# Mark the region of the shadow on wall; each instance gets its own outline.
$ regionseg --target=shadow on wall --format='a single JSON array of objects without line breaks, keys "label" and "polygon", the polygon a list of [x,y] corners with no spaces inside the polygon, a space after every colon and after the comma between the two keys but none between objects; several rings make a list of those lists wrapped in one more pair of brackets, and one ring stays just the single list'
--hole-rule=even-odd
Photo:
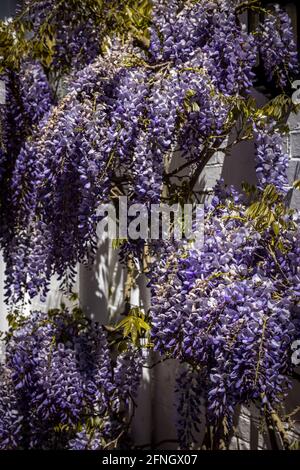
[{"label": "shadow on wall", "polygon": [[[300,208],[300,191],[295,189],[290,189],[290,190],[287,197],[288,198],[288,202],[290,206],[298,209]],[[291,162],[295,164],[291,164],[289,168],[289,181],[292,186],[293,182],[300,179],[300,161],[298,162]]]},{"label": "shadow on wall", "polygon": [[221,177],[223,178],[226,185],[233,185],[236,189],[241,189],[242,183],[246,182],[252,185],[255,185],[257,181],[256,176],[254,160],[253,156],[254,154],[254,142],[242,142],[235,147],[230,154],[226,154],[222,170]]},{"label": "shadow on wall", "polygon": [[[256,177],[254,155],[255,147],[253,142],[241,142],[240,144],[236,145],[230,153],[226,154],[222,170],[221,176],[224,180],[225,184],[234,186],[239,190],[241,187],[242,183],[246,182],[250,184],[256,184],[257,180]],[[263,106],[268,100],[264,95],[255,90],[253,90],[251,94],[255,99],[258,106]]]},{"label": "shadow on wall", "polygon": [[8,18],[14,15],[16,11],[17,0],[1,0],[0,5],[0,18],[5,19],[3,18]]},{"label": "shadow on wall", "polygon": [[102,324],[106,324],[114,321],[117,315],[122,311],[123,303],[124,281],[124,268],[119,264],[118,254],[118,250],[112,249],[110,241],[107,239],[100,242],[94,263],[90,265],[81,265],[79,269],[79,293],[82,307],[87,316],[96,321]]}]

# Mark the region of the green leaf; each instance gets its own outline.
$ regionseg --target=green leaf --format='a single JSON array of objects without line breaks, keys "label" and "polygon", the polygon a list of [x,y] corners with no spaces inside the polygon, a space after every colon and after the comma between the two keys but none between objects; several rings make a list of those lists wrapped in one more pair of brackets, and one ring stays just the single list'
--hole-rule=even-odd
[{"label": "green leaf", "polygon": [[150,325],[143,320],[144,319],[139,318],[138,320],[140,328],[145,330],[148,331],[151,329]]},{"label": "green leaf", "polygon": [[130,310],[129,314],[116,325],[115,330],[122,330],[123,338],[130,338],[133,343],[138,347],[140,338],[144,337],[145,333],[149,332],[151,328],[149,324],[146,322],[144,313],[140,309],[139,307],[134,307]]},{"label": "green leaf", "polygon": [[277,222],[273,222],[272,224],[272,228],[274,233],[276,237],[279,235],[280,231],[280,224]]},{"label": "green leaf", "polygon": [[293,183],[293,187],[298,190],[300,190],[300,179],[298,180]]},{"label": "green leaf", "polygon": [[74,292],[72,292],[69,297],[69,298],[71,302],[75,302],[78,301],[79,297],[78,293]]},{"label": "green leaf", "polygon": [[200,111],[200,106],[197,104],[199,103],[193,102],[191,106],[193,112],[197,112]]},{"label": "green leaf", "polygon": [[112,248],[116,250],[120,248],[125,242],[126,244],[127,239],[125,238],[122,238],[118,239],[113,239],[112,242]]}]

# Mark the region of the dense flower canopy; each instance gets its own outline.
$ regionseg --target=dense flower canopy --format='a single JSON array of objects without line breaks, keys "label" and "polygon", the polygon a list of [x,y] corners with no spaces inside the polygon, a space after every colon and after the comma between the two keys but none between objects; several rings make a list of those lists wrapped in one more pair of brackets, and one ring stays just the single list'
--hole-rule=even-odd
[{"label": "dense flower canopy", "polygon": [[[9,304],[20,304],[26,295],[46,297],[52,275],[57,274],[65,291],[72,288],[78,263],[92,261],[97,249],[97,225],[101,218],[98,212],[99,204],[126,195],[130,203],[143,203],[148,211],[151,204],[197,202],[197,183],[204,168],[217,151],[228,152],[241,141],[255,140],[257,188],[226,188],[219,182],[212,200],[205,205],[204,245],[148,240],[149,268],[148,275],[152,298],[150,313],[152,326],[151,343],[160,354],[183,362],[183,369],[178,377],[178,432],[183,449],[193,445],[203,403],[206,408],[206,423],[215,429],[216,440],[227,441],[236,404],[256,401],[266,413],[275,413],[288,390],[291,371],[290,346],[299,333],[299,233],[297,212],[288,209],[286,200],[288,158],[283,149],[284,112],[279,103],[293,107],[287,95],[292,79],[298,71],[297,53],[289,16],[278,7],[267,10],[256,5],[263,17],[254,31],[247,31],[239,15],[250,6],[237,1],[221,0],[203,1],[151,1],[151,17],[142,36],[120,35],[114,19],[111,29],[116,33],[107,38],[107,25],[89,13],[95,2],[85,2],[80,19],[70,2],[61,19],[58,7],[48,17],[53,1],[37,1],[26,13],[33,34],[40,34],[45,21],[50,29],[52,76],[43,61],[29,55],[21,60],[18,71],[6,69],[2,75],[7,91],[7,103],[1,106],[0,193],[0,242],[6,264],[6,298]],[[120,432],[119,409],[121,402],[128,409],[133,388],[138,381],[141,364],[136,345],[119,355],[116,364],[111,360],[106,335],[101,327],[86,325],[82,331],[72,320],[57,316],[49,322],[42,313],[34,313],[8,339],[7,361],[1,372],[3,391],[0,400],[0,448],[102,448]],[[258,61],[266,83],[271,82],[280,96],[260,109],[250,95],[257,82]],[[129,257],[143,260],[146,243],[128,239],[121,246],[121,257],[127,261]],[[101,419],[90,440],[91,423],[83,419],[84,414]],[[42,416],[47,417],[43,427],[37,424]],[[124,377],[124,369],[130,369],[130,376]],[[30,402],[28,413],[21,407]],[[58,439],[57,428],[63,433]]]},{"label": "dense flower canopy", "polygon": [[[299,293],[300,286],[299,265],[299,241],[300,233],[295,224],[295,214],[284,214],[286,226],[280,226],[280,236],[274,238],[273,229],[259,230],[248,215],[245,199],[232,188],[227,194],[217,194],[207,209],[205,225],[205,241],[202,250],[184,247],[181,253],[175,247],[173,252],[169,249],[159,268],[154,266],[156,282],[152,283],[152,335],[155,350],[188,363],[193,368],[178,377],[178,389],[185,393],[186,374],[196,376],[195,383],[198,405],[201,396],[207,408],[207,420],[214,425],[223,426],[226,417],[226,426],[230,428],[236,404],[257,400],[272,410],[281,403],[288,390],[289,384],[288,375],[292,370],[290,346],[299,336]],[[183,419],[179,428],[179,436],[185,448],[191,444],[193,439],[190,428],[194,422],[193,414]],[[186,399],[179,405],[179,414],[186,413]],[[270,185],[267,189],[269,198]],[[281,239],[286,244],[281,246]]]},{"label": "dense flower canopy", "polygon": [[[46,294],[51,275],[56,273],[69,285],[73,278],[76,262],[85,260],[96,247],[97,208],[100,202],[108,201],[116,187],[120,194],[128,194],[132,202],[157,203],[165,192],[172,197],[173,181],[168,174],[174,150],[181,151],[183,163],[190,159],[193,170],[185,197],[190,198],[198,175],[214,152],[224,144],[225,138],[237,124],[236,109],[239,101],[243,104],[255,81],[255,67],[258,48],[263,58],[267,27],[262,34],[248,33],[240,23],[233,2],[186,2],[154,2],[148,52],[131,46],[122,46],[117,42],[110,54],[100,58],[72,78],[65,96],[54,108],[46,77],[38,64],[28,62],[23,64],[26,73],[8,78],[8,89],[19,86],[22,103],[9,101],[3,116],[3,128],[7,130],[1,165],[3,195],[1,209],[2,229],[0,235],[7,265],[7,297],[19,301],[27,291],[32,297],[39,293]],[[270,40],[267,51],[276,54],[279,71],[294,73],[296,69],[295,45],[290,36],[290,23],[286,14],[280,12],[275,41]],[[11,137],[13,123],[19,127],[20,141]],[[258,130],[258,136],[267,131],[264,123]],[[66,44],[73,43],[66,37]]]},{"label": "dense flower canopy", "polygon": [[86,449],[102,449],[117,437],[126,425],[124,412],[129,411],[138,390],[142,360],[140,355],[128,351],[120,354],[115,362],[111,359],[107,335],[103,327],[88,321],[76,310],[70,312],[64,308],[63,311],[54,311],[47,314],[33,312],[30,318],[21,320],[8,335],[7,341],[6,362],[1,368],[0,379],[1,388],[0,405],[0,449],[46,449],[57,448]]}]

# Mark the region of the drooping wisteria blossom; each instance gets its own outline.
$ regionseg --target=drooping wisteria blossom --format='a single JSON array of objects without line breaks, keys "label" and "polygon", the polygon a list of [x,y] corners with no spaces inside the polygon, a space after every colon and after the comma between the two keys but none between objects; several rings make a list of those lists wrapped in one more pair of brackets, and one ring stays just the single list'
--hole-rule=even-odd
[{"label": "drooping wisteria blossom", "polygon": [[46,26],[53,35],[53,56],[51,65],[52,69],[62,72],[73,67],[81,68],[94,60],[100,52],[103,30],[97,16],[92,14],[93,2],[80,2],[73,0],[66,2],[58,2],[55,0],[41,0],[33,2],[30,0],[25,0],[19,7],[21,13],[26,12],[25,19],[31,23],[31,35],[38,39]]},{"label": "drooping wisteria blossom", "polygon": [[[54,76],[69,73],[58,94],[51,91],[51,74],[29,56],[20,63],[19,71],[5,70],[6,103],[1,106],[0,185],[0,243],[6,265],[6,300],[11,305],[39,295],[46,300],[52,275],[58,275],[64,289],[72,289],[78,263],[93,261],[97,250],[97,227],[100,220],[99,206],[125,194],[129,203],[143,203],[148,213],[152,204],[196,202],[195,187],[206,165],[217,151],[229,152],[234,144],[255,137],[257,188],[240,191],[217,184],[214,196],[205,206],[204,244],[155,240],[146,245],[144,240],[124,240],[120,250],[123,262],[133,258],[142,267],[146,250],[151,295],[151,345],[161,356],[178,360],[182,366],[177,379],[178,436],[182,448],[194,447],[205,406],[205,424],[214,429],[219,440],[226,444],[237,405],[254,402],[265,412],[274,412],[287,394],[292,368],[290,350],[292,342],[299,337],[299,214],[286,208],[287,161],[276,116],[255,107],[249,96],[256,82],[257,63],[261,65],[266,79],[285,91],[298,69],[296,47],[289,17],[279,8],[261,10],[262,20],[255,31],[247,32],[237,10],[241,3],[227,0],[198,1],[154,0],[147,34],[143,37],[112,37],[101,50],[106,28],[105,17],[93,16],[95,2],[83,2],[82,14],[78,15],[78,2],[29,1],[25,3],[27,18],[32,26],[32,34],[38,37],[46,21]],[[141,353],[133,346],[120,354],[112,355],[105,329],[63,311],[50,314],[34,312],[8,335],[6,361],[0,372],[0,449],[101,449],[128,433],[142,367]]]},{"label": "drooping wisteria blossom", "polygon": [[0,383],[1,387],[0,402],[0,449],[39,449],[64,448],[77,449],[82,448],[100,449],[118,436],[124,424],[124,420],[137,394],[141,376],[142,358],[139,351],[131,349],[120,354],[115,362],[111,357],[107,335],[104,328],[66,310],[46,313],[33,312],[28,319],[23,319],[7,336],[5,365],[1,366]]},{"label": "drooping wisteria blossom", "polygon": [[289,156],[284,150],[284,142],[283,137],[280,133],[276,131],[275,122],[268,125],[260,125],[254,126],[256,149],[256,173],[259,187],[263,188],[268,184],[272,184],[280,191],[286,191],[288,187],[287,171],[289,163]]},{"label": "drooping wisteria blossom", "polygon": [[[226,137],[236,124],[235,112],[237,99],[244,100],[255,81],[255,69],[259,34],[248,33],[240,22],[233,3],[225,1],[197,2],[153,2],[153,16],[149,31],[150,38],[148,52],[133,45],[112,41],[111,52],[73,75],[68,84],[66,95],[49,114],[50,95],[40,69],[29,63],[20,80],[20,91],[24,105],[24,112],[18,111],[19,120],[29,119],[29,139],[25,135],[20,139],[18,154],[8,166],[7,175],[8,194],[3,193],[3,227],[2,244],[7,265],[7,299],[16,302],[22,299],[27,291],[32,298],[40,293],[45,298],[52,274],[57,274],[65,286],[70,287],[74,280],[76,263],[92,259],[97,245],[96,227],[99,220],[97,210],[101,202],[108,202],[114,193],[127,195],[132,203],[160,203],[161,197],[172,192],[172,179],[168,174],[174,151],[181,152],[183,164],[188,160],[201,167],[225,141]],[[279,47],[282,58],[290,63],[293,57],[290,73],[295,70],[295,43],[270,40],[269,50],[276,54]],[[35,20],[34,27],[38,27],[51,2],[37,2],[31,11]],[[276,28],[283,37],[290,33],[290,25],[281,12],[276,10],[279,17]],[[275,132],[262,126],[259,132],[268,138],[279,139]],[[76,27],[64,41],[72,46]],[[275,34],[274,28],[268,32],[271,36]],[[268,151],[270,160],[276,157]],[[58,52],[62,39],[57,42]],[[259,146],[264,145],[261,136]],[[55,7],[53,15],[59,14]]]},{"label": "drooping wisteria blossom", "polygon": [[257,37],[259,50],[267,78],[270,82],[273,78],[277,81],[277,85],[284,88],[289,83],[291,74],[299,70],[298,57],[297,50],[295,44],[295,37],[291,25],[291,20],[288,14],[281,9],[278,4],[275,3],[274,10],[267,13],[261,26]]},{"label": "drooping wisteria blossom", "polygon": [[[86,79],[84,74],[78,78],[81,88],[76,92],[77,81],[74,85],[74,89],[53,112],[46,121],[42,122],[33,139],[25,144],[18,156],[12,177],[14,218],[14,224],[17,228],[17,233],[13,233],[10,248],[6,254],[8,294],[17,299],[23,296],[25,286],[32,297],[41,292],[45,294],[51,275],[54,270],[62,277],[68,273],[71,277],[77,262],[95,243],[95,235],[97,219],[96,210],[101,200],[106,202],[110,171],[109,165],[110,151],[108,150],[105,157],[99,153],[99,146],[104,145],[107,138],[101,131],[101,126],[106,119],[105,110],[109,103],[101,101],[100,89],[98,96],[98,103],[91,100],[86,88]],[[90,72],[98,82],[102,79],[105,89],[110,87],[106,80],[107,75],[101,67]],[[102,190],[100,195],[98,189],[99,179],[102,183]],[[38,139],[43,129],[43,140]],[[105,98],[109,100],[109,89]],[[64,223],[68,228],[63,232]],[[70,230],[70,222],[74,228]],[[57,263],[55,269],[52,263]],[[27,265],[27,270],[22,269]]]},{"label": "drooping wisteria blossom", "polygon": [[[299,319],[298,314],[300,279],[299,266],[299,217],[297,212],[286,209],[284,216],[284,225],[280,226],[280,235],[271,224],[264,229],[258,228],[249,214],[246,194],[240,194],[233,188],[224,189],[220,186],[211,202],[206,206],[204,246],[183,246],[180,252],[177,247],[169,246],[161,260],[160,265],[154,265],[151,278],[152,294],[152,337],[155,350],[191,365],[193,374],[198,376],[198,396],[206,404],[206,421],[217,428],[224,425],[224,418],[229,429],[232,425],[234,412],[236,404],[257,401],[272,410],[279,405],[287,394],[290,385],[289,376],[293,369],[290,350],[292,342],[299,337]],[[201,419],[201,415],[195,420],[195,400],[192,393],[190,406],[181,397],[178,402],[180,419],[178,434],[185,448],[194,443],[192,428]],[[187,371],[178,377],[178,389],[182,395],[189,392],[182,390]],[[279,241],[275,242],[273,229],[284,242],[283,246]],[[273,152],[278,151],[278,139],[273,141]],[[279,199],[284,200],[284,191],[276,193]],[[190,419],[184,415],[191,407]],[[185,384],[189,388],[191,379]]]},{"label": "drooping wisteria blossom", "polygon": [[[18,244],[20,251],[19,267],[11,258],[7,258],[8,270],[14,270],[15,284],[22,285],[22,276],[26,278],[26,272],[21,273],[26,266],[26,256],[20,252],[26,250],[25,232],[19,229],[19,215],[22,221],[23,214],[28,219],[27,215],[32,209],[30,201],[32,192],[36,182],[34,178],[35,173],[33,167],[37,163],[35,157],[29,155],[30,142],[40,123],[46,120],[53,104],[53,98],[48,80],[40,64],[34,61],[24,61],[21,65],[19,74],[10,70],[2,77],[5,84],[5,97],[4,104],[0,105],[1,109],[1,139],[0,162],[0,238],[2,247],[9,252],[11,247],[12,258],[14,252],[16,229],[18,233]],[[22,208],[17,207],[20,200],[22,194]]]}]

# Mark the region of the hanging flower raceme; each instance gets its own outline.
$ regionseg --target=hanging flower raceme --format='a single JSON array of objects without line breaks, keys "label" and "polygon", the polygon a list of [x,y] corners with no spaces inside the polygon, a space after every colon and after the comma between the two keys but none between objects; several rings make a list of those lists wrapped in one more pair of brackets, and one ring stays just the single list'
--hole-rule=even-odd
[{"label": "hanging flower raceme", "polygon": [[5,364],[1,368],[0,382],[1,386],[0,411],[0,449],[23,449],[80,448],[91,448],[100,449],[119,435],[128,413],[132,411],[133,402],[138,390],[141,374],[142,358],[139,352],[131,349],[119,355],[116,364],[111,358],[107,336],[104,328],[87,320],[73,311],[64,310],[45,313],[35,312],[28,319],[22,318],[17,327],[8,333],[7,339]]},{"label": "hanging flower raceme", "polygon": [[31,0],[25,0],[20,6],[20,12],[25,21],[29,22],[30,28],[30,36],[41,43],[42,48],[45,33],[48,33],[46,37],[46,45],[50,50],[49,61],[46,65],[56,72],[63,73],[73,68],[81,68],[90,63],[99,55],[103,39],[107,31],[104,27],[103,20],[103,15],[107,14],[107,11],[101,11],[99,16],[92,13],[98,5],[99,9],[99,2],[70,0],[69,2],[64,2],[53,0],[40,0],[32,2]]},{"label": "hanging flower raceme", "polygon": [[[32,297],[42,292],[45,296],[52,272],[56,272],[61,278],[65,276],[73,278],[76,263],[84,258],[96,245],[97,208],[100,202],[107,200],[110,182],[112,152],[109,148],[109,138],[103,131],[108,119],[107,108],[113,99],[109,77],[102,61],[89,71],[89,80],[87,85],[86,71],[79,75],[70,92],[58,107],[54,109],[48,120],[43,121],[31,140],[26,143],[18,156],[12,177],[14,217],[14,223],[17,229],[6,252],[8,296],[16,300],[21,299],[26,289]],[[97,84],[97,90],[92,84],[92,78]],[[28,270],[23,270],[24,264]]]},{"label": "hanging flower raceme", "polygon": [[266,76],[269,81],[275,79],[280,87],[284,88],[288,85],[290,76],[298,72],[299,68],[297,49],[293,32],[291,25],[291,20],[287,13],[282,10],[279,5],[275,5],[274,12],[266,12],[264,21],[260,27],[257,37],[257,42]]},{"label": "hanging flower raceme", "polygon": [[265,188],[267,184],[272,184],[280,191],[287,191],[288,186],[287,171],[289,160],[288,154],[283,151],[283,137],[276,129],[276,125],[274,122],[270,124],[258,124],[254,126],[256,147],[256,171],[258,182],[258,187],[261,189]]},{"label": "hanging flower raceme", "polygon": [[[34,168],[37,162],[35,155],[30,154],[31,140],[39,127],[47,118],[53,104],[52,95],[48,81],[43,69],[39,63],[27,60],[22,62],[19,74],[10,71],[4,76],[5,90],[5,101],[1,108],[1,139],[0,162],[0,234],[1,246],[5,249],[4,256],[7,263],[7,271],[13,280],[12,286],[17,285],[18,292],[17,297],[21,295],[21,287],[26,276],[23,270],[27,264],[27,247],[31,242],[26,238],[25,231],[19,228],[19,220],[26,224],[28,220],[28,215],[32,210],[31,198],[36,182]],[[19,256],[14,258],[14,252],[17,244],[19,248]],[[22,195],[22,204],[19,206],[20,194]],[[13,292],[9,288],[8,296]],[[16,230],[18,234],[16,242]],[[11,248],[11,255],[8,254]]]},{"label": "hanging flower raceme", "polygon": [[[299,232],[296,228],[297,216],[286,208],[285,224],[280,227],[280,236],[274,225],[262,230],[251,217],[252,212],[247,207],[245,196],[231,189],[217,194],[206,209],[204,245],[199,247],[183,247],[181,252],[176,248],[167,250],[158,270],[154,267],[152,282],[152,337],[155,349],[161,353],[188,363],[198,378],[195,382],[199,395],[207,407],[206,420],[218,428],[226,418],[226,426],[231,426],[236,404],[259,400],[271,409],[276,408],[290,388],[288,377],[292,370],[290,348],[292,343],[299,335],[299,326],[296,313],[299,300],[299,268],[294,267],[299,257]],[[184,447],[192,443],[192,429],[202,416],[195,417],[195,411],[191,411],[191,416],[179,419],[179,436],[183,436]],[[196,410],[193,395],[189,405],[182,397],[179,401],[179,415],[184,417],[189,406]],[[182,389],[185,372],[178,379],[178,390]],[[270,208],[267,218],[273,213]],[[278,198],[284,197],[277,193]]]},{"label": "hanging flower raceme", "polygon": [[[174,2],[154,3],[153,22],[150,28],[149,55],[133,46],[124,47],[118,42],[110,54],[85,68],[70,81],[67,94],[49,115],[50,92],[41,69],[36,64],[24,63],[24,74],[20,75],[20,95],[25,106],[18,111],[17,121],[27,119],[31,136],[26,142],[26,135],[20,139],[18,156],[9,164],[10,170],[6,177],[9,197],[3,194],[4,207],[2,244],[7,265],[7,298],[18,302],[27,291],[32,297],[40,293],[46,295],[51,275],[56,273],[68,287],[74,280],[76,263],[87,260],[97,247],[96,227],[99,220],[97,210],[101,202],[107,202],[117,188],[118,194],[127,194],[132,201],[146,204],[159,203],[165,184],[171,182],[166,178],[174,150],[181,151],[183,159],[194,161],[203,158],[202,153],[214,154],[212,148],[220,146],[236,122],[232,118],[237,96],[249,92],[254,79],[255,51],[252,34],[247,34],[239,22],[232,5],[225,2],[203,2],[193,5]],[[32,10],[37,26],[43,21],[38,17],[46,12],[37,1],[38,15]]]},{"label": "hanging flower raceme", "polygon": [[[7,101],[1,114],[0,179],[0,240],[6,264],[6,300],[12,303],[22,301],[25,295],[46,297],[52,275],[56,273],[68,289],[74,284],[76,263],[93,260],[97,249],[97,225],[101,219],[99,205],[115,199],[116,195],[126,195],[131,203],[143,203],[148,212],[151,204],[163,201],[195,201],[194,188],[206,164],[218,150],[227,151],[234,143],[255,137],[258,190],[240,193],[232,188],[217,188],[215,196],[205,209],[205,236],[204,245],[155,241],[147,248],[154,259],[149,276],[152,295],[152,341],[155,351],[186,363],[178,378],[178,427],[182,447],[194,444],[198,430],[202,403],[206,408],[206,423],[219,430],[231,430],[235,405],[255,401],[271,412],[285,396],[289,386],[290,346],[299,331],[297,316],[299,295],[299,246],[298,215],[286,207],[285,194],[287,158],[282,149],[282,138],[275,122],[263,120],[264,110],[257,110],[248,97],[254,84],[258,50],[266,76],[284,88],[297,67],[290,20],[280,9],[268,13],[256,32],[248,33],[241,23],[233,1],[221,0],[186,2],[175,0],[153,1],[153,16],[145,37],[126,42],[113,38],[108,53],[98,56],[103,37],[98,17],[89,18],[94,2],[84,2],[81,15],[71,7],[82,3],[45,1],[25,2],[34,35],[42,34],[49,14],[48,45],[54,72],[73,71],[66,81],[65,95],[54,105],[46,76],[41,65],[28,59],[21,63],[21,73],[9,72],[4,77],[7,88]],[[128,415],[138,386],[142,364],[139,351],[131,347],[112,362],[105,330],[84,320],[77,321],[65,311],[48,315],[38,312],[23,321],[7,337],[7,360],[0,373],[2,394],[0,398],[0,448],[45,448],[96,449],[103,448],[123,433],[124,415]],[[122,247],[122,256],[142,259],[145,252],[144,240],[129,240]],[[230,134],[237,141],[227,142]]]}]

